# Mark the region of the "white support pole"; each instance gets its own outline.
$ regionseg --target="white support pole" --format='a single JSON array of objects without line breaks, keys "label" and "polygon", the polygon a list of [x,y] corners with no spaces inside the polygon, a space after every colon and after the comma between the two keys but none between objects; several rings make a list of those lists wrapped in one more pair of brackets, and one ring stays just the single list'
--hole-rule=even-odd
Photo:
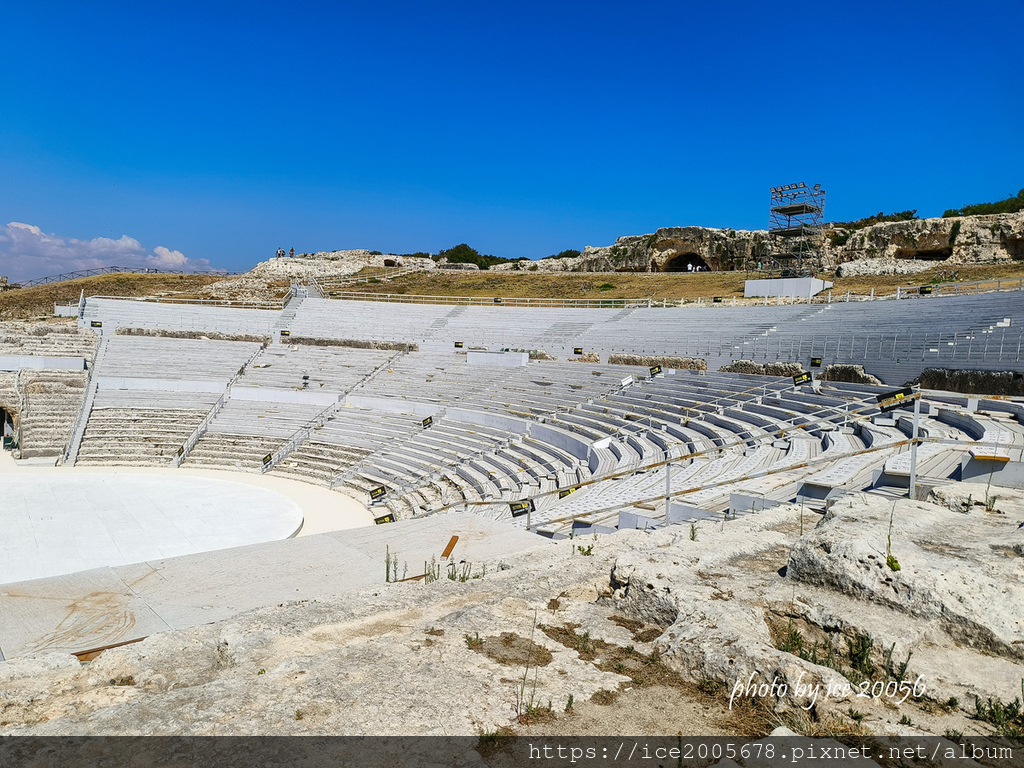
[{"label": "white support pole", "polygon": [[665,470],[666,477],[665,490],[665,521],[668,522],[670,507],[670,497],[671,493],[670,486],[670,473],[671,465],[669,461],[666,461]]},{"label": "white support pole", "polygon": [[911,457],[909,499],[916,500],[917,459],[917,449],[920,408],[920,392],[914,400],[913,422],[911,442]]}]

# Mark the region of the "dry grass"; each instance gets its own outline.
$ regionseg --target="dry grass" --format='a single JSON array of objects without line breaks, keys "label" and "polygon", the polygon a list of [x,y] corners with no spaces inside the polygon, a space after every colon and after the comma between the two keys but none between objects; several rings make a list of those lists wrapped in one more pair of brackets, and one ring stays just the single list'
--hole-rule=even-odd
[{"label": "dry grass", "polygon": [[[388,281],[356,284],[350,290],[368,293],[399,293],[407,295],[525,298],[610,299],[639,298],[685,300],[742,297],[746,272],[674,273],[562,273],[548,274],[524,272],[467,271],[453,272],[432,271],[415,273]],[[141,296],[177,296],[183,298],[211,298],[200,290],[225,278],[209,275],[173,275],[117,273],[9,291],[0,294],[0,320],[52,316],[53,304],[77,301],[82,290],[86,295]],[[896,287],[931,284],[948,266],[938,262],[934,269],[916,275],[874,276],[834,278],[833,295],[843,294],[848,290],[855,295],[895,293]],[[955,267],[962,281],[1024,278],[1024,263],[1014,262],[1009,264]],[[287,286],[266,284],[264,300],[278,299]],[[607,284],[615,287],[601,291]]]},{"label": "dry grass", "polygon": [[[610,299],[634,298],[707,300],[713,297],[742,297],[747,274],[743,272],[673,273],[562,273],[498,272],[486,270],[480,271],[441,272],[437,271],[414,273],[388,281],[353,285],[350,290],[371,293],[399,293],[407,295],[524,298]],[[837,278],[827,275],[821,276],[834,282],[833,295],[848,291],[855,295],[894,293],[897,287],[928,284],[937,281],[939,272],[949,270],[951,266],[938,262],[933,270],[913,275],[896,275]],[[1015,262],[999,265],[965,266],[952,265],[963,282],[1024,277],[1024,263]],[[599,290],[605,284],[614,285],[613,289]]]},{"label": "dry grass", "polygon": [[224,278],[211,275],[178,275],[127,273],[116,273],[36,286],[31,288],[10,290],[0,293],[0,319],[46,318],[52,316],[55,303],[65,304],[78,301],[83,290],[87,296],[109,295],[114,296],[160,296],[181,295],[188,296],[200,289]]}]

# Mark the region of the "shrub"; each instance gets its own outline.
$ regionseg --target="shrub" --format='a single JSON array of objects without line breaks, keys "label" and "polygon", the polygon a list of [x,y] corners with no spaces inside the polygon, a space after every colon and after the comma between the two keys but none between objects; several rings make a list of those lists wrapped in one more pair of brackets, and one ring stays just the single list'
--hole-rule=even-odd
[{"label": "shrub", "polygon": [[478,269],[484,270],[496,264],[509,263],[518,260],[481,254],[464,242],[449,249],[440,251],[436,256],[432,257],[435,261],[445,257],[449,263],[471,263],[477,265]]},{"label": "shrub", "polygon": [[1016,195],[999,201],[965,206],[959,209],[949,209],[943,212],[943,218],[963,216],[1009,213],[1014,213],[1024,210],[1024,189],[1020,189]]},{"label": "shrub", "polygon": [[918,219],[917,210],[916,209],[886,214],[881,211],[874,215],[857,220],[846,222],[834,222],[835,226],[850,230],[854,230],[864,228],[878,223],[887,222],[909,221]]},{"label": "shrub", "polygon": [[542,258],[547,259],[554,259],[575,258],[581,256],[581,251],[573,249],[567,249],[557,253]]}]

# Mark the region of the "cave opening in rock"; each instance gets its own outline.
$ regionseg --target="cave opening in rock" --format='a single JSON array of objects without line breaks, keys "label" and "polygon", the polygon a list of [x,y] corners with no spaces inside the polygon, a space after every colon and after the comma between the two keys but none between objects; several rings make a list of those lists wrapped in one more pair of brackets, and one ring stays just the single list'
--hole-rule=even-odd
[{"label": "cave opening in rock", "polygon": [[931,250],[899,249],[895,254],[895,258],[909,260],[940,261],[944,261],[948,259],[952,256],[952,247]]},{"label": "cave opening in rock", "polygon": [[1024,259],[1024,238],[1008,238],[1004,244],[1008,254],[1014,260],[1020,261]]},{"label": "cave opening in rock", "polygon": [[384,259],[384,267],[398,267],[398,262],[394,259]]},{"label": "cave opening in rock", "polygon": [[695,270],[699,267],[701,271],[705,271],[709,270],[709,265],[699,254],[690,252],[674,255],[665,261],[660,268],[659,272],[686,272]]}]

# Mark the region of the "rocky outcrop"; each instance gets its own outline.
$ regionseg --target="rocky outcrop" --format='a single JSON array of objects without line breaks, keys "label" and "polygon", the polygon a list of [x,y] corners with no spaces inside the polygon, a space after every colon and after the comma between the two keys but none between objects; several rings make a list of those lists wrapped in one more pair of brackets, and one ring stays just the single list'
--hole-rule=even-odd
[{"label": "rocky outcrop", "polygon": [[1024,259],[1024,211],[1013,214],[1008,214],[924,219],[895,222],[885,222],[852,231],[836,227],[826,230],[825,254],[827,259],[838,265],[846,262],[877,258],[958,264],[985,263]]},{"label": "rocky outcrop", "polygon": [[1015,553],[1024,546],[1024,528],[998,511],[972,507],[968,516],[943,506],[909,501],[892,501],[867,494],[852,494],[835,501],[811,535],[801,538],[791,551],[786,575],[796,581],[821,585],[910,615],[936,622],[954,640],[984,652],[1024,661],[1024,628],[1019,609],[1024,603],[1021,560]]},{"label": "rocky outcrop", "polygon": [[822,372],[820,377],[823,381],[878,385],[882,385],[882,382],[876,377],[865,372],[863,365],[845,364],[829,364]]},{"label": "rocky outcrop", "polygon": [[[688,272],[690,267],[716,271],[742,268],[748,262],[755,264],[759,258],[766,260],[768,238],[766,232],[688,226],[660,228],[654,234],[619,237],[612,246],[587,246],[579,257],[559,259],[541,259],[530,265],[530,270],[554,272],[572,271],[593,272]],[[520,265],[510,264],[491,267],[502,270],[521,269]]]},{"label": "rocky outcrop", "polygon": [[738,360],[725,365],[719,369],[723,372],[756,375],[791,377],[806,372],[801,363],[779,362],[773,362],[764,364],[748,360]]},{"label": "rocky outcrop", "polygon": [[[834,226],[825,227],[822,243],[822,258],[825,270],[839,268],[839,276],[870,274],[910,274],[931,268],[938,262],[969,264],[1024,260],[1024,212],[1013,214],[924,219],[881,223],[855,230]],[[660,228],[653,234],[620,237],[610,246],[587,246],[578,258],[544,259],[533,263],[537,271],[634,272],[687,272],[689,266],[718,271],[753,268],[760,262],[767,266],[772,254],[784,250],[782,242],[762,230],[752,231],[689,226]],[[514,263],[491,268],[503,270],[522,268]]]},{"label": "rocky outcrop", "polygon": [[660,366],[667,369],[707,371],[707,361],[700,358],[672,356],[655,356],[618,353],[610,355],[608,360],[609,364],[614,364],[649,367],[654,366]]},{"label": "rocky outcrop", "polygon": [[971,394],[1010,396],[1024,396],[1024,376],[1018,371],[986,371],[928,368],[923,371],[917,382],[924,388]]},{"label": "rocky outcrop", "polygon": [[[653,683],[651,711],[638,714],[634,699],[611,717],[625,733],[650,718],[652,732],[678,728],[683,707],[665,707],[670,691],[714,691],[697,706],[728,717],[728,705],[756,700],[777,719],[793,723],[844,718],[855,707],[870,732],[941,734],[945,728],[978,729],[951,705],[939,719],[934,703],[958,699],[970,708],[975,695],[1010,700],[1019,693],[1021,646],[1020,516],[1024,511],[1024,494],[1000,489],[1000,514],[973,505],[969,514],[921,502],[896,501],[891,548],[902,570],[886,567],[886,543],[892,500],[858,494],[845,498],[823,518],[790,504],[736,520],[564,540],[504,557],[467,581],[384,583],[345,596],[274,606],[106,651],[88,665],[55,651],[0,663],[0,734],[332,734],[474,734],[523,723],[524,706],[543,708],[555,725],[573,729],[575,713],[593,698],[606,707]],[[919,685],[914,698],[900,702],[900,680]],[[891,692],[860,697],[857,686],[866,684]]]},{"label": "rocky outcrop", "polygon": [[266,279],[299,279],[311,277],[321,278],[346,276],[354,274],[367,267],[404,267],[415,266],[422,269],[434,269],[437,265],[432,259],[424,257],[415,257],[386,254],[361,249],[299,254],[294,257],[274,258],[261,262],[248,273],[249,276]]}]

